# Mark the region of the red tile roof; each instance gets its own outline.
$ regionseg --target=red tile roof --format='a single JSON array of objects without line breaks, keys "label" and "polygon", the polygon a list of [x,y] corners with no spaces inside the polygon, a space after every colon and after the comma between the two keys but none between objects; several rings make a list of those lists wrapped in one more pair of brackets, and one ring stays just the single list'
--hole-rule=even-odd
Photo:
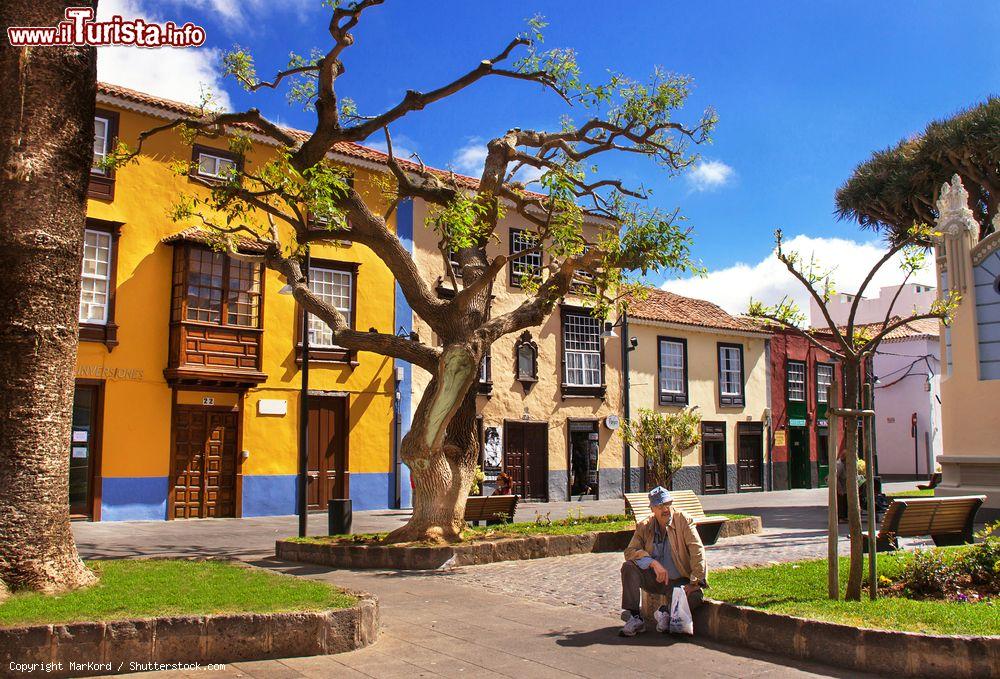
[{"label": "red tile roof", "polygon": [[[186,116],[200,117],[201,113],[199,107],[163,98],[114,84],[98,82],[97,87],[98,93],[161,109]],[[333,152],[382,165],[388,165],[388,154],[353,142],[341,142],[334,145]],[[444,179],[452,179],[463,188],[475,189],[478,185],[478,179],[431,167],[425,167],[428,171]],[[293,128],[280,127],[296,139],[303,141],[309,138],[311,133]],[[420,165],[408,160],[397,158],[398,162],[405,168],[414,171],[420,170]],[[258,129],[251,125],[236,125],[248,129]]]},{"label": "red tile roof", "polygon": [[[921,337],[939,337],[940,333],[940,320],[933,318],[929,319],[921,319],[909,322],[891,331],[885,336],[884,341],[899,341]],[[873,323],[860,326],[863,328],[877,330],[881,329],[882,323]],[[899,317],[894,317],[890,319],[890,323],[899,321]]]},{"label": "red tile roof", "polygon": [[659,322],[725,330],[763,334],[770,334],[747,320],[731,315],[715,304],[705,300],[690,298],[656,288],[647,288],[648,293],[644,299],[632,298],[628,301],[628,313],[631,318]]},{"label": "red tile roof", "polygon": [[[210,246],[219,243],[224,234],[200,227],[193,226],[163,238],[161,242],[168,244],[172,244],[180,242],[191,242]],[[265,246],[245,236],[235,236],[239,251],[250,253],[263,253],[267,250]]]}]

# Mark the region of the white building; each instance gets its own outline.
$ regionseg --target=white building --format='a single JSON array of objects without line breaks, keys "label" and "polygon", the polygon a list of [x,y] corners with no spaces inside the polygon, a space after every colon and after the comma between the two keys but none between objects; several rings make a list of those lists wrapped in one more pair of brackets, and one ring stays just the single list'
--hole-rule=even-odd
[{"label": "white building", "polygon": [[935,470],[935,458],[943,453],[941,425],[939,323],[936,319],[921,319],[892,331],[881,343],[873,361],[873,370],[878,379],[875,390],[876,442],[879,474],[886,480],[920,477],[925,478]]},{"label": "white building", "polygon": [[[883,322],[891,305],[893,316],[907,316],[915,312],[927,312],[936,297],[936,288],[922,284],[908,283],[902,286],[891,286],[881,288],[877,297],[864,298],[859,302],[855,323],[868,323]],[[845,293],[836,293],[827,306],[833,321],[839,325],[846,325],[852,304],[857,295]],[[825,326],[824,317],[815,300],[810,300],[810,318],[812,326]],[[893,300],[898,290],[900,294],[893,305]]]}]

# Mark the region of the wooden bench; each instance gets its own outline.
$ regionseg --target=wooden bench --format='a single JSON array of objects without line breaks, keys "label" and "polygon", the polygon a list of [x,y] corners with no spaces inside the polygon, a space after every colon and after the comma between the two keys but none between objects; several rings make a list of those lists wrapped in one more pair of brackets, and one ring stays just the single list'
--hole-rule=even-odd
[{"label": "wooden bench", "polygon": [[[722,525],[727,521],[726,517],[720,516],[707,516],[698,497],[690,490],[670,491],[673,499],[673,506],[693,518],[703,544],[712,545],[717,542]],[[625,495],[625,504],[626,514],[634,518],[637,524],[653,515],[648,505],[648,495],[644,493],[630,493]]]},{"label": "wooden bench", "polygon": [[942,479],[942,473],[933,473],[928,483],[922,484],[917,484],[917,488],[921,490],[929,490],[934,488],[939,485]]},{"label": "wooden bench", "polygon": [[477,525],[484,520],[488,525],[495,522],[499,523],[502,518],[512,523],[519,497],[515,495],[494,495],[489,497],[477,496],[470,496],[465,507],[464,521],[469,524]]},{"label": "wooden bench", "polygon": [[[898,549],[898,537],[931,536],[937,546],[970,544],[974,541],[973,528],[976,513],[985,500],[986,496],[954,496],[956,497],[912,498],[901,498],[893,501],[884,515],[876,539],[876,550],[889,551]],[[865,544],[867,549],[868,534],[864,533]]]}]

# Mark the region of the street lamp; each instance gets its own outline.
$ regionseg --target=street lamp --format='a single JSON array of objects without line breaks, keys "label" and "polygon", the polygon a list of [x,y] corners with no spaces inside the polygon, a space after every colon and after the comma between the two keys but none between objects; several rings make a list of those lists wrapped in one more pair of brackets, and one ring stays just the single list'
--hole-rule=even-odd
[{"label": "street lamp", "polygon": [[[623,396],[622,394],[623,419],[627,424],[630,420],[630,371],[629,354],[638,347],[638,338],[630,337],[626,343],[623,338],[629,337],[628,319],[627,312],[623,312],[617,323],[605,322],[603,331],[600,336],[604,338],[613,338],[618,336],[613,329],[620,326],[623,339],[621,343],[622,375]],[[623,484],[625,493],[631,492],[631,449],[626,441],[623,445]]]},{"label": "street lamp", "polygon": [[[307,309],[301,304],[302,352],[299,432],[299,453],[297,481],[297,495],[296,500],[298,519],[298,537],[305,537],[307,533],[307,494],[308,452],[308,400],[309,382],[310,336]],[[311,257],[308,244],[305,248],[305,257],[303,271],[303,275],[308,286]],[[279,290],[279,294],[292,295],[292,286],[288,283]]]}]

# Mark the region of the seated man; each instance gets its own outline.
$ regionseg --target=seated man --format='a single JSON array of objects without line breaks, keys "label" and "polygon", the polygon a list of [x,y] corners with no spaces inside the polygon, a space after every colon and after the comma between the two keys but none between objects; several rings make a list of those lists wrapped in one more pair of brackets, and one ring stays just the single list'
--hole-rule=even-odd
[{"label": "seated man", "polygon": [[[623,636],[634,636],[646,628],[640,613],[640,590],[671,596],[674,587],[683,586],[691,611],[702,604],[702,587],[707,587],[704,548],[693,519],[679,510],[673,509],[673,500],[668,490],[659,486],[648,493],[652,517],[637,524],[635,533],[624,553],[625,561],[621,570],[623,619],[626,623],[621,631]],[[655,614],[657,632],[669,631],[670,612],[668,606],[662,606]]]}]

